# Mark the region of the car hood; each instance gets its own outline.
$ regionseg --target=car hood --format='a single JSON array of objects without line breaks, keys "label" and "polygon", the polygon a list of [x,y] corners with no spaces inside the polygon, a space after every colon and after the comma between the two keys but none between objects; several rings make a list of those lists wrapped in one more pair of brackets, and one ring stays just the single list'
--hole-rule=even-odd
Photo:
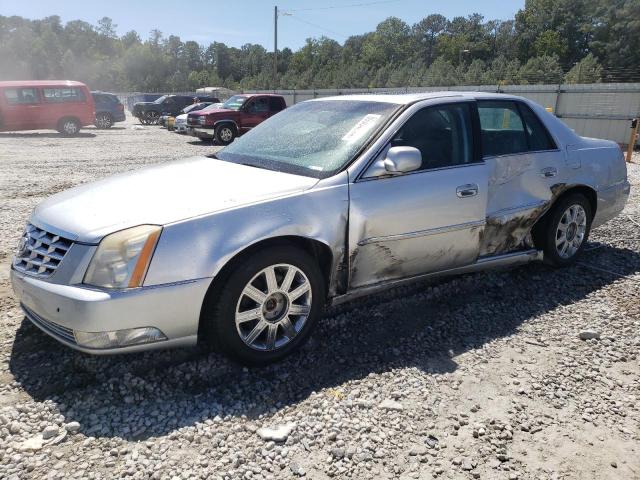
[{"label": "car hood", "polygon": [[193,158],[171,162],[117,175],[70,189],[50,197],[36,207],[31,220],[35,225],[76,241],[96,243],[105,235],[126,228],[143,224],[153,224],[162,225],[298,192],[311,188],[318,180],[313,178],[241,165],[204,157]]},{"label": "car hood", "polygon": [[199,111],[194,112],[190,112],[190,114],[196,115],[200,115],[221,114],[229,114],[230,112],[235,113],[238,111],[229,109],[218,108],[216,109],[212,109],[208,110],[204,109]]}]

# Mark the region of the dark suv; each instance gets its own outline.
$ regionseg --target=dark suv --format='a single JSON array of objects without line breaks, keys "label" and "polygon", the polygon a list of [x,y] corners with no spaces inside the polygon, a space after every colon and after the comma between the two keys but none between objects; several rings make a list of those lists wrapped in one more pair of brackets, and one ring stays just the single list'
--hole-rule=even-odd
[{"label": "dark suv", "polygon": [[116,95],[104,92],[92,91],[91,94],[94,100],[95,106],[95,127],[102,129],[108,129],[116,122],[121,122],[126,120],[126,116],[124,110],[124,106],[120,101]]},{"label": "dark suv", "polygon": [[134,105],[132,113],[144,124],[156,124],[161,115],[166,114],[174,116],[187,106],[194,103],[205,102],[217,103],[220,100],[214,97],[202,96],[168,95],[164,95],[152,102],[138,102]]},{"label": "dark suv", "polygon": [[217,144],[226,145],[230,143],[236,138],[275,114],[286,108],[285,98],[280,95],[268,94],[245,94],[241,95],[234,95],[219,108],[213,109],[208,108],[200,111],[188,114],[187,124],[192,134],[202,139],[213,139]]}]

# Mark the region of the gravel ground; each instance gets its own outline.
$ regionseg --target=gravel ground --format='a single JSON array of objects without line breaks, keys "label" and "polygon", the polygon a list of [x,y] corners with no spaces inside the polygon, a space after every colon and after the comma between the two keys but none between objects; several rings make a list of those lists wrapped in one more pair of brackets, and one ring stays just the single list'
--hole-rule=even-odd
[{"label": "gravel ground", "polygon": [[195,154],[212,153],[212,147],[153,127],[132,131],[130,122],[106,132],[88,129],[82,138],[61,138],[55,133],[0,134],[0,478],[269,479],[291,478],[416,479],[639,479],[640,473],[640,165],[629,165],[633,194],[623,215],[594,231],[580,264],[559,271],[536,263],[511,270],[469,275],[435,283],[415,285],[329,311],[307,347],[277,365],[246,370],[217,355],[190,349],[111,357],[91,357],[63,347],[24,320],[8,283],[9,260],[32,206],[53,192],[120,171]]}]

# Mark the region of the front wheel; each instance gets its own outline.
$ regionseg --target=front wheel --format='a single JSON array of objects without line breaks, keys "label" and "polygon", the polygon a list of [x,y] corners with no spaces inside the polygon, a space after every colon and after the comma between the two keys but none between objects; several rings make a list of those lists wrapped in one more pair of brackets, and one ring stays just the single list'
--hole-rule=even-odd
[{"label": "front wheel", "polygon": [[215,127],[214,137],[217,142],[222,145],[227,145],[231,143],[235,138],[236,132],[232,125],[227,124],[223,124]]},{"label": "front wheel", "polygon": [[322,274],[315,260],[305,252],[294,247],[278,246],[255,253],[240,261],[225,279],[221,279],[221,289],[216,295],[208,295],[202,320],[206,339],[218,349],[245,364],[262,365],[279,360],[301,346],[308,338],[322,313],[325,297],[325,289]]},{"label": "front wheel", "polygon": [[572,194],[560,200],[553,208],[544,227],[542,243],[545,262],[557,267],[567,266],[573,263],[582,251],[590,233],[592,217],[591,207],[587,198],[581,194]]},{"label": "front wheel", "polygon": [[147,119],[147,124],[153,125],[158,123],[159,121],[160,115],[158,112],[154,111],[150,111],[145,114],[146,121]]}]

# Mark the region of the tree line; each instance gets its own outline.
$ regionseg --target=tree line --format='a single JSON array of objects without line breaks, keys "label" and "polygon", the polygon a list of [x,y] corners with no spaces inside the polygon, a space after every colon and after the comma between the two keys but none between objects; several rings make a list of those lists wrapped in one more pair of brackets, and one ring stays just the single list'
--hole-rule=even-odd
[{"label": "tree line", "polygon": [[374,31],[349,37],[342,43],[327,37],[310,38],[295,52],[288,48],[280,50],[277,57],[277,78],[274,74],[274,56],[261,45],[248,43],[237,49],[218,42],[202,45],[154,30],[143,40],[135,30],[119,36],[112,20],[105,16],[95,25],[79,20],[62,23],[58,15],[35,20],[14,16],[0,16],[0,80],[65,78],[83,81],[94,89],[118,91],[191,91],[202,86],[225,86],[232,89],[317,88],[346,88],[504,84],[543,84],[640,81],[640,0],[526,0],[525,6],[510,20],[486,20],[479,13],[450,19],[438,14],[430,14],[412,26],[397,17],[390,17],[380,23]]}]

